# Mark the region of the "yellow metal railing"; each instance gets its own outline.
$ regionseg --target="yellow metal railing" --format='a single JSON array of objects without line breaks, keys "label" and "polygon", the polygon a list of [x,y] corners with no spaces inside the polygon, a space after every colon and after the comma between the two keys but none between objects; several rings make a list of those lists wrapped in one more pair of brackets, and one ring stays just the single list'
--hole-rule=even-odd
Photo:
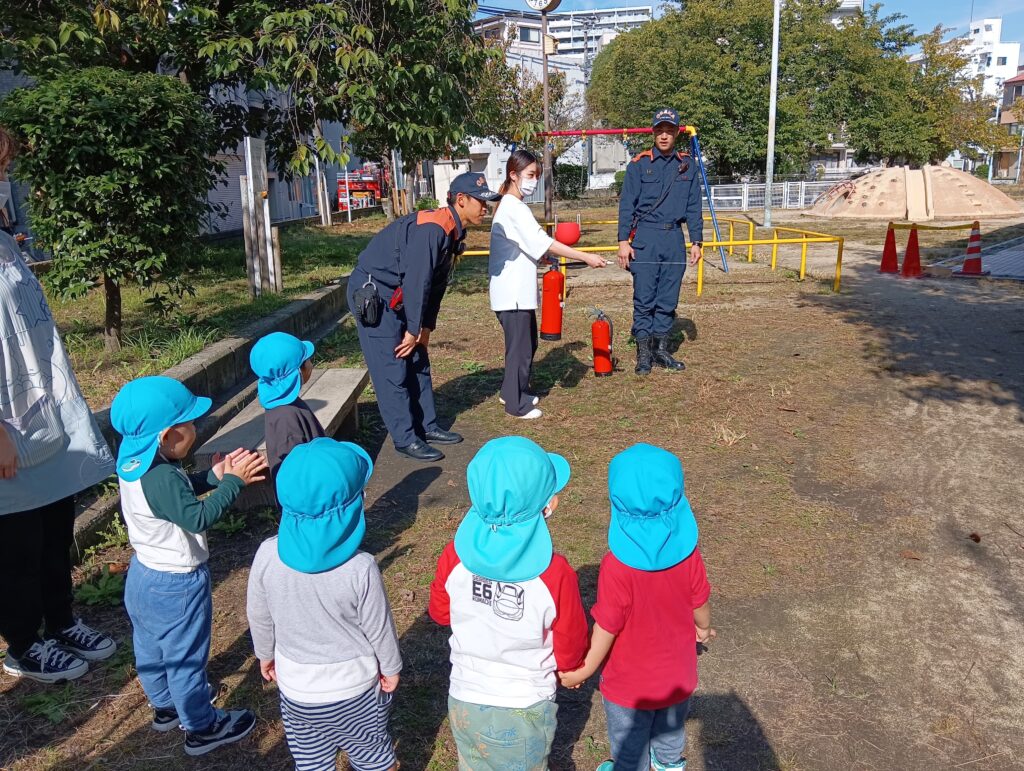
[{"label": "yellow metal railing", "polygon": [[968,223],[953,225],[928,225],[913,223],[900,223],[890,222],[887,228],[895,230],[934,230],[938,231],[957,230],[968,230],[980,222],[976,220]]},{"label": "yellow metal railing", "polygon": [[[833,282],[833,292],[839,292],[843,277],[843,249],[845,241],[842,236],[792,227],[773,227],[771,239],[755,239],[755,224],[748,220],[729,220],[729,239],[722,241],[706,241],[703,246],[706,250],[725,247],[731,255],[736,247],[746,247],[746,261],[754,263],[754,246],[771,246],[771,269],[775,271],[778,261],[778,246],[800,245],[800,282],[807,278],[807,261],[808,247],[813,244],[836,244],[836,272]],[[618,245],[599,247],[573,247],[579,251],[594,254],[605,252],[618,252]],[[705,260],[701,259],[697,264],[697,298],[703,293]],[[748,231],[749,238],[739,240],[733,239],[735,223],[745,225]],[[485,249],[468,249],[463,253],[463,257],[486,257],[491,253]],[[564,275],[568,262],[563,256],[558,261],[559,269]],[[615,224],[617,220],[603,220],[586,223],[591,224]],[[780,233],[794,233],[794,238],[778,238]],[[951,226],[936,226],[931,229],[955,229]],[[692,244],[686,242],[687,255]],[[719,217],[719,222],[725,221]]]}]

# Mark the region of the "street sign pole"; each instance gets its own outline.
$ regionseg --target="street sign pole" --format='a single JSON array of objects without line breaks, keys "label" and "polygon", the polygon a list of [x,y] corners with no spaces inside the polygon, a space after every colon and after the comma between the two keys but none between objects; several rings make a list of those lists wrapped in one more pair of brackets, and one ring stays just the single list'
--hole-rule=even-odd
[{"label": "street sign pole", "polygon": [[777,99],[780,19],[781,0],[774,0],[770,89],[767,156],[766,161],[764,213],[763,223],[764,227],[771,227],[772,186],[774,171],[775,136]]},{"label": "street sign pole", "polygon": [[[541,12],[542,26],[541,32],[542,56],[543,125],[545,133],[550,130],[548,74],[548,15],[546,9]],[[553,222],[553,179],[551,149],[551,141],[549,137],[545,137],[544,141],[543,164],[544,202],[545,222]]]}]

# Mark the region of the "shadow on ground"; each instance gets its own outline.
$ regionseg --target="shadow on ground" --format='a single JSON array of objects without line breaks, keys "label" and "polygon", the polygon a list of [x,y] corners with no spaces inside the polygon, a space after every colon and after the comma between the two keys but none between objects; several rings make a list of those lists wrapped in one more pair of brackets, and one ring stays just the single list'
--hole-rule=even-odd
[{"label": "shadow on ground", "polygon": [[1021,308],[1022,288],[1007,282],[977,282],[949,279],[903,280],[894,276],[880,276],[871,266],[864,266],[854,270],[855,288],[850,295],[814,294],[808,298],[846,321],[873,327],[881,334],[881,347],[873,337],[864,339],[863,355],[885,370],[905,379],[900,388],[903,395],[915,401],[975,402],[1024,407],[1024,317],[1012,310]]}]

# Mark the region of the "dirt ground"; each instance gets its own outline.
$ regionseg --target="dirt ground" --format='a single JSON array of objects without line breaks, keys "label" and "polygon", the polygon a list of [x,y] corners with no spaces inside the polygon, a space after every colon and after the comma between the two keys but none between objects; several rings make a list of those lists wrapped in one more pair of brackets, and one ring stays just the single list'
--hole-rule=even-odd
[{"label": "dirt ground", "polygon": [[[447,635],[426,617],[427,591],[435,560],[467,508],[464,465],[483,441],[498,434],[520,433],[569,458],[574,476],[551,523],[554,542],[578,571],[586,604],[592,604],[607,525],[606,468],[611,456],[638,440],[660,444],[681,456],[710,577],[717,641],[700,660],[701,687],[693,697],[687,755],[692,769],[1024,769],[1021,705],[1024,665],[1018,643],[1024,632],[1024,529],[1016,473],[1024,458],[1024,289],[1010,283],[901,280],[876,274],[875,244],[853,245],[841,295],[830,293],[828,257],[805,283],[793,281],[789,254],[778,272],[734,258],[729,275],[709,268],[704,295],[697,301],[689,273],[675,339],[688,370],[634,377],[628,335],[630,296],[625,276],[613,269],[578,278],[567,300],[563,339],[539,349],[534,380],[546,417],[526,424],[505,417],[496,400],[503,360],[498,325],[487,306],[485,273],[479,260],[462,264],[431,343],[438,406],[467,440],[438,465],[422,466],[398,459],[385,439],[370,391],[363,397],[361,440],[378,458],[368,493],[368,548],[379,559],[399,627],[405,663],[393,725],[403,769],[454,769],[454,746],[445,721]],[[12,769],[282,769],[290,766],[273,689],[261,685],[246,630],[244,598],[247,567],[260,541],[274,530],[273,516],[252,515],[235,531],[212,534],[215,618],[210,673],[221,685],[219,706],[253,706],[261,718],[255,737],[197,762],[184,758],[181,735],[149,732],[149,712],[131,666],[129,629],[121,607],[83,609],[89,619],[119,636],[123,652],[72,687],[46,689],[0,676],[0,767]],[[562,694],[552,769],[590,771],[609,755],[600,698],[593,684]],[[587,309],[595,305],[612,315],[620,370],[610,379],[591,376]],[[346,324],[320,347],[321,364],[354,364],[361,359],[352,329]],[[124,548],[110,548],[95,564],[124,562]]]}]

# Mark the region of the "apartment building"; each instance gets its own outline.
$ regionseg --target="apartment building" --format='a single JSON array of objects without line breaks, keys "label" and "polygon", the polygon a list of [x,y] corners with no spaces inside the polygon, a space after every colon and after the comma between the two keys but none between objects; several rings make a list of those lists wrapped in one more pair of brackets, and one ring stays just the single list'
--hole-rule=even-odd
[{"label": "apartment building", "polygon": [[966,36],[969,42],[967,51],[972,58],[967,70],[972,77],[983,76],[983,92],[985,96],[997,98],[1001,95],[1003,82],[1016,76],[1021,54],[1021,43],[1002,41],[1002,19],[998,17],[972,21]]}]

